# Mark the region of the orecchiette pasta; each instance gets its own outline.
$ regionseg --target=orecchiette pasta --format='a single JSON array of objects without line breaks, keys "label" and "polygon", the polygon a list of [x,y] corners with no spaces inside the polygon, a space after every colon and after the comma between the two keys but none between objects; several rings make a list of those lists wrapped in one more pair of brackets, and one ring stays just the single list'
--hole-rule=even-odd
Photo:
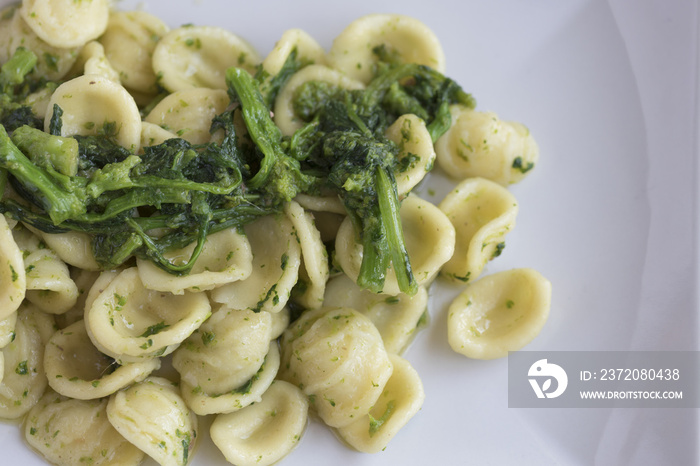
[{"label": "orecchiette pasta", "polygon": [[451,128],[436,141],[435,148],[438,163],[449,177],[460,179],[471,177],[483,177],[505,186],[518,182],[534,167],[539,157],[539,148],[533,137],[527,128],[518,122],[508,122],[500,120],[497,115],[491,112],[479,112],[460,105],[454,105],[450,107],[451,119]]},{"label": "orecchiette pasta", "polygon": [[0,349],[1,349],[8,345],[15,337],[15,327],[17,319],[17,312],[14,312],[9,315],[0,321]]},{"label": "orecchiette pasta", "polygon": [[24,259],[24,264],[26,272],[27,299],[45,312],[56,314],[64,313],[74,306],[78,297],[78,289],[71,277],[68,267],[51,249],[43,248],[29,253]]},{"label": "orecchiette pasta", "polygon": [[436,156],[431,137],[423,120],[414,115],[408,114],[397,119],[386,131],[386,137],[391,140],[399,146],[399,170],[394,172],[399,196],[405,196],[432,170]]},{"label": "orecchiette pasta", "polygon": [[86,44],[79,53],[78,58],[69,74],[74,75],[81,75],[85,74],[98,75],[110,80],[116,83],[120,83],[119,73],[112,67],[105,54],[104,48],[100,42],[92,41]]},{"label": "orecchiette pasta", "polygon": [[261,401],[235,412],[217,416],[210,428],[212,440],[230,463],[240,466],[272,465],[293,450],[300,440],[306,426],[308,411],[308,400],[298,387],[279,379],[273,383],[264,394]]},{"label": "orecchiette pasta", "polygon": [[0,283],[3,287],[0,291],[0,320],[6,319],[17,310],[25,296],[26,290],[26,282],[25,269],[22,252],[15,241],[4,215],[0,215]]},{"label": "orecchiette pasta", "polygon": [[325,55],[325,50],[307,33],[303,30],[299,29],[291,29],[284,32],[271,51],[265,58],[262,63],[262,68],[272,76],[278,75],[291,53],[296,52],[296,59],[308,64],[314,64],[325,65],[326,60]]},{"label": "orecchiette pasta", "polygon": [[107,399],[85,401],[67,398],[49,390],[28,414],[24,429],[24,435],[27,443],[43,455],[47,460],[58,466],[71,466],[76,464],[137,466],[141,463],[145,455],[116,431],[107,418],[106,411]]},{"label": "orecchiette pasta", "polygon": [[551,283],[538,272],[532,269],[513,269],[486,276],[468,285],[464,291],[453,301],[448,310],[448,341],[453,350],[471,358],[482,359],[493,359],[507,356],[508,352],[519,350],[537,336],[548,318],[551,301]]},{"label": "orecchiette pasta", "polygon": [[95,258],[88,234],[77,232],[55,233],[51,234],[37,231],[38,234],[50,249],[65,263],[79,268],[83,270],[98,271],[100,267]]},{"label": "orecchiette pasta", "polygon": [[163,36],[157,44],[153,53],[153,66],[161,85],[172,92],[195,88],[226,89],[225,70],[231,66],[242,67],[253,74],[260,59],[258,53],[252,46],[240,37],[224,29],[211,26],[184,26],[172,30]]},{"label": "orecchiette pasta", "polygon": [[120,363],[133,362],[169,354],[205,321],[209,317],[211,308],[207,296],[203,293],[186,292],[182,295],[175,295],[146,289],[141,282],[137,268],[133,267],[120,272],[94,300],[86,303],[85,323],[90,338],[99,350],[115,359]]},{"label": "orecchiette pasta", "polygon": [[89,41],[98,37],[106,30],[109,14],[110,2],[106,0],[77,1],[71,0],[23,0],[20,10],[22,16],[35,33],[43,40],[53,46],[62,48],[82,46]]},{"label": "orecchiette pasta", "polygon": [[383,47],[385,53],[398,58],[401,62],[423,64],[444,73],[445,59],[441,44],[433,32],[423,23],[413,18],[396,14],[369,14],[350,23],[340,35],[335,38],[328,55],[328,61],[332,67],[341,71],[351,77],[365,83],[370,81],[374,73],[374,65],[379,59],[374,50],[378,47]]},{"label": "orecchiette pasta", "polygon": [[[441,268],[452,256],[455,246],[455,229],[445,214],[432,204],[414,195],[409,195],[401,205],[400,211],[406,245],[416,280],[419,285],[429,284]],[[350,219],[346,217],[338,232],[335,243],[336,251],[336,258],[342,269],[350,278],[356,281],[359,274],[362,258],[362,244],[357,241],[353,225]],[[384,284],[383,293],[394,295],[398,294],[400,290],[393,270],[389,270]]]},{"label": "orecchiette pasta", "polygon": [[106,410],[109,421],[120,434],[162,466],[183,466],[187,464],[196,444],[198,423],[196,415],[188,409],[175,384],[161,377],[150,377],[110,396]]},{"label": "orecchiette pasta", "polygon": [[457,235],[454,254],[443,268],[441,273],[450,279],[464,281],[474,280],[480,275],[487,262],[500,255],[505,245],[505,235],[514,228],[519,204],[508,190],[496,183],[482,178],[469,178],[458,184],[438,205],[455,227]]}]

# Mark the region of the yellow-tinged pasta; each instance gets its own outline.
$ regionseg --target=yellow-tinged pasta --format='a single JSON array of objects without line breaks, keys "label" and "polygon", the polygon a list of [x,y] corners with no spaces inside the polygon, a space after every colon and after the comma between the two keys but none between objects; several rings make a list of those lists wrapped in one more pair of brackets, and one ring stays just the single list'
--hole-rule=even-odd
[{"label": "yellow-tinged pasta", "polygon": [[0,321],[0,350],[6,346],[13,341],[15,334],[15,327],[17,320],[17,312],[15,311]]},{"label": "yellow-tinged pasta", "polygon": [[412,114],[400,116],[386,131],[386,137],[399,146],[398,167],[394,171],[398,195],[402,197],[408,194],[427,174],[433,167],[435,159],[435,153],[431,137],[423,120]]},{"label": "yellow-tinged pasta", "polygon": [[504,271],[492,274],[467,285],[464,291],[453,301],[448,310],[448,341],[453,350],[468,357],[478,359],[493,359],[507,356],[509,351],[517,351],[532,341],[540,332],[548,318],[551,302],[551,283],[536,270],[523,268]]},{"label": "yellow-tinged pasta", "polygon": [[96,134],[103,131],[114,132],[116,142],[125,148],[133,152],[138,151],[141,133],[141,117],[137,106],[133,98],[126,89],[119,84],[99,75],[83,75],[70,80],[60,85],[53,94],[49,103],[49,110],[45,119],[45,131],[49,131],[50,122],[53,115],[53,109],[56,104],[63,110],[61,136]]},{"label": "yellow-tinged pasta", "polygon": [[325,51],[318,42],[304,30],[295,28],[285,31],[277,42],[272,50],[265,58],[262,63],[262,68],[272,76],[277,75],[280,71],[292,52],[296,52],[296,59],[302,63],[324,65],[326,64]]},{"label": "yellow-tinged pasta", "polygon": [[225,110],[229,103],[229,99],[226,91],[219,89],[193,88],[175,92],[167,96],[154,107],[145,118],[146,122],[153,123],[193,144],[201,144],[209,142],[212,138],[210,131],[212,119]]},{"label": "yellow-tinged pasta", "polygon": [[282,310],[276,313],[271,313],[272,320],[271,325],[271,339],[276,340],[286,329],[288,327],[291,320],[291,312],[289,307],[285,306]]},{"label": "yellow-tinged pasta", "polygon": [[327,57],[330,66],[341,71],[350,77],[366,84],[372,79],[378,58],[374,51],[378,47],[382,47],[384,52],[403,63],[414,63],[428,66],[442,73],[445,71],[445,57],[441,44],[433,32],[423,23],[417,19],[399,14],[369,14],[353,21],[335,38]]},{"label": "yellow-tinged pasta", "polygon": [[360,82],[354,79],[349,78],[339,71],[322,65],[309,65],[296,72],[285,84],[281,89],[275,101],[274,108],[274,120],[283,135],[290,136],[304,125],[304,121],[295,111],[293,103],[298,89],[306,82],[318,81],[327,83],[332,86],[350,90],[363,89],[364,85]]},{"label": "yellow-tinged pasta", "polygon": [[57,331],[47,343],[44,355],[44,365],[49,384],[55,391],[64,396],[82,400],[102,398],[110,395],[118,390],[138,381],[145,379],[151,372],[160,368],[160,360],[156,358],[134,363],[129,363],[121,365],[97,350],[89,338],[86,330],[84,321],[80,320],[64,329]]},{"label": "yellow-tinged pasta", "polygon": [[174,352],[172,363],[174,368],[179,372],[181,381],[192,387],[197,387],[208,395],[219,395],[240,388],[250,381],[262,366],[272,338],[272,315],[264,311],[256,313],[249,310],[233,310],[225,307],[221,307]]},{"label": "yellow-tinged pasta", "polygon": [[450,129],[437,140],[435,144],[438,165],[443,168],[446,174],[454,179],[462,179],[470,177],[484,177],[504,186],[519,182],[534,167],[539,158],[539,148],[529,130],[519,122],[501,121],[494,112],[479,112],[460,105],[452,105],[450,109],[452,120]]},{"label": "yellow-tinged pasta", "polygon": [[37,57],[36,73],[50,80],[58,80],[64,77],[70,70],[77,58],[80,48],[76,47],[65,48],[52,46],[40,38],[25,21],[19,11],[19,4],[14,4],[3,10],[0,19],[0,63],[5,63],[14,53],[19,46],[23,47],[34,52]]},{"label": "yellow-tinged pasta", "polygon": [[153,67],[161,85],[171,92],[181,91],[192,88],[226,89],[225,74],[226,69],[232,66],[242,68],[253,74],[260,61],[258,53],[250,44],[240,37],[225,29],[212,26],[184,26],[170,31],[161,38],[153,52]]},{"label": "yellow-tinged pasta", "polygon": [[74,306],[64,313],[55,316],[55,321],[58,329],[63,329],[76,322],[84,319],[85,305],[90,290],[99,276],[101,272],[89,270],[74,268],[71,271],[71,276],[78,290],[78,297]]},{"label": "yellow-tinged pasta", "polygon": [[421,408],[425,397],[422,383],[418,374],[408,361],[396,355],[390,355],[390,359],[394,368],[393,372],[377,402],[368,413],[349,425],[336,429],[340,438],[357,450],[366,453],[377,453],[383,450],[395,436]]},{"label": "yellow-tinged pasta", "polygon": [[108,399],[86,401],[67,398],[49,390],[27,415],[24,427],[24,436],[27,443],[42,455],[47,461],[58,466],[72,466],[78,464],[85,464],[105,466],[139,466],[145,455],[117,432],[107,419],[106,410]]},{"label": "yellow-tinged pasta", "polygon": [[299,273],[299,280],[296,286],[298,291],[293,297],[295,302],[308,309],[319,308],[323,303],[323,295],[329,275],[328,256],[326,248],[321,239],[320,233],[315,226],[313,216],[302,208],[297,202],[291,201],[285,205],[285,213],[294,226],[300,244],[302,256],[302,262]]},{"label": "yellow-tinged pasta", "polygon": [[[414,195],[409,195],[401,204],[400,213],[407,251],[410,258],[414,276],[419,285],[428,285],[437,274],[442,266],[451,258],[455,249],[455,228],[445,214],[433,204]],[[357,239],[353,225],[350,218],[346,218],[341,225],[335,241],[336,253],[336,259],[342,269],[352,280],[356,282],[361,267],[363,246]],[[397,295],[400,291],[394,270],[390,269],[387,273],[382,293],[393,295]]]},{"label": "yellow-tinged pasta", "polygon": [[25,296],[26,290],[26,279],[23,255],[13,236],[12,232],[4,215],[0,215],[0,320],[6,319],[17,310]]},{"label": "yellow-tinged pasta", "polygon": [[131,267],[119,273],[91,303],[86,303],[85,323],[90,339],[101,352],[115,359],[120,363],[139,361],[169,354],[205,321],[209,317],[211,309],[207,296],[203,293],[194,293],[186,292],[182,295],[178,295],[146,289],[141,281],[136,267]]},{"label": "yellow-tinged pasta", "polygon": [[487,263],[499,255],[505,246],[505,235],[514,228],[519,205],[515,198],[507,189],[496,183],[482,178],[469,178],[458,184],[438,205],[455,227],[457,240],[454,255],[443,267],[441,275],[455,281],[469,281],[478,277]]},{"label": "yellow-tinged pasta", "polygon": [[317,196],[301,193],[296,196],[294,200],[305,209],[316,212],[325,212],[339,214],[345,216],[347,212],[341,200],[337,195],[321,196]]},{"label": "yellow-tinged pasta", "polygon": [[90,41],[82,48],[69,74],[72,75],[86,75],[90,74],[99,75],[116,83],[120,83],[120,79],[119,74],[112,66],[105,54],[104,48],[100,42],[94,41]]},{"label": "yellow-tinged pasta", "polygon": [[42,311],[53,314],[60,314],[66,312],[74,306],[78,298],[78,288],[70,276],[68,267],[51,249],[43,248],[29,253],[24,259],[24,264],[26,272],[26,299],[34,304]]},{"label": "yellow-tinged pasta", "polygon": [[369,319],[358,311],[348,308],[323,308],[307,311],[285,331],[281,339],[282,354],[280,378],[296,385],[310,398],[312,408],[326,424],[332,427],[342,427],[365,415],[377,401],[392,372],[393,368],[378,331]]},{"label": "yellow-tinged pasta", "polygon": [[238,466],[268,466],[274,464],[292,451],[301,439],[307,424],[308,414],[308,399],[299,388],[285,381],[276,380],[263,395],[261,401],[233,413],[218,415],[209,429],[213,442],[229,462]]},{"label": "yellow-tinged pasta", "polygon": [[[200,255],[189,274],[181,276],[177,276],[167,272],[155,265],[152,261],[145,259],[137,259],[137,265],[140,278],[146,288],[161,291],[166,291],[175,294],[183,294],[186,290],[194,292],[209,290],[222,285],[247,278],[251,274],[253,258],[250,244],[245,236],[232,227],[208,236]],[[163,254],[167,259],[174,263],[178,264],[189,260],[197,243],[193,243],[185,248]]]},{"label": "yellow-tinged pasta", "polygon": [[106,30],[108,20],[110,4],[109,0],[92,0],[86,1],[64,0],[22,0],[20,12],[25,21],[40,38],[53,46],[61,48],[82,46],[89,41],[97,38]]},{"label": "yellow-tinged pasta", "polygon": [[360,287],[346,275],[342,274],[330,280],[326,288],[323,302],[324,306],[334,307],[346,306],[354,309],[366,315],[378,329],[387,352],[397,354],[402,353],[415,335],[423,320],[423,316],[427,313],[428,295],[426,287],[419,287],[417,292],[413,297],[401,293],[395,296],[391,295],[373,293]]},{"label": "yellow-tinged pasta", "polygon": [[175,384],[161,377],[150,377],[110,396],[106,410],[109,421],[120,434],[162,466],[185,466],[194,452],[198,435],[196,415],[188,409]]},{"label": "yellow-tinged pasta", "polygon": [[292,288],[297,282],[301,258],[301,248],[291,221],[285,217],[265,216],[245,226],[244,230],[252,248],[253,256],[252,272],[246,279],[226,284],[211,291],[212,300],[235,309],[263,310],[274,313],[281,311],[289,299]]},{"label": "yellow-tinged pasta", "polygon": [[76,267],[83,270],[95,271],[101,269],[95,258],[92,248],[91,239],[89,235],[85,233],[75,231],[71,231],[64,233],[46,233],[38,230],[34,230],[41,238],[58,257],[65,263]]},{"label": "yellow-tinged pasta", "polygon": [[141,151],[145,147],[157,145],[169,139],[176,138],[177,135],[157,124],[146,121],[142,122],[140,143]]},{"label": "yellow-tinged pasta", "polygon": [[38,401],[45,391],[47,384],[47,380],[44,370],[43,358],[45,345],[54,331],[52,316],[38,310],[30,304],[24,304],[19,308],[13,340],[2,349],[4,364],[3,378],[0,384],[0,419],[18,419],[30,410]]},{"label": "yellow-tinged pasta", "polygon": [[263,395],[272,383],[277,375],[280,365],[280,353],[276,341],[272,341],[269,345],[268,352],[263,363],[256,374],[244,385],[225,393],[212,395],[206,393],[197,386],[191,386],[185,381],[181,382],[182,394],[188,406],[198,415],[204,415],[233,412],[260,401]]},{"label": "yellow-tinged pasta", "polygon": [[142,93],[153,94],[157,93],[156,77],[152,63],[152,56],[156,45],[160,39],[169,31],[169,27],[159,18],[149,13],[142,11],[115,11],[110,14],[106,30],[99,38],[109,62],[118,73],[121,82],[127,89]]}]

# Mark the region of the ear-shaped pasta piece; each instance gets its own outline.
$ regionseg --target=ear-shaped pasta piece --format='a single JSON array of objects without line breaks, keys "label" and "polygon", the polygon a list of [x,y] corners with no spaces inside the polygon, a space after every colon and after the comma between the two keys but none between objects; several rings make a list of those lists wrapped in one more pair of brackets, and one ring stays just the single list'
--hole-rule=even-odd
[{"label": "ear-shaped pasta piece", "polygon": [[[455,229],[446,215],[435,205],[414,195],[410,195],[403,200],[400,209],[400,213],[406,246],[416,281],[420,285],[428,285],[443,266],[452,256],[455,246]],[[342,269],[355,283],[359,274],[363,251],[362,244],[357,241],[355,231],[350,219],[346,217],[338,232],[335,243],[336,251],[336,258]],[[383,290],[384,294],[397,295],[400,291],[393,268],[387,272]]]},{"label": "ear-shaped pasta piece", "polygon": [[325,65],[325,51],[315,39],[302,29],[291,29],[284,32],[271,51],[265,58],[262,63],[262,68],[272,76],[277,75],[292,52],[296,50],[296,59],[306,64],[312,64]]},{"label": "ear-shaped pasta piece", "polygon": [[245,231],[253,252],[252,272],[246,279],[230,283],[212,290],[211,297],[214,302],[226,304],[229,308],[240,309],[263,310],[274,313],[280,311],[288,301],[292,288],[297,281],[301,258],[301,249],[293,226],[290,220],[284,217],[265,216],[245,226]]},{"label": "ear-shaped pasta piece", "polygon": [[49,390],[28,414],[24,429],[25,440],[49,462],[59,466],[68,466],[78,464],[139,466],[144,458],[144,453],[121,436],[108,421],[106,413],[107,399],[89,401],[70,399]]},{"label": "ear-shaped pasta piece", "polygon": [[77,76],[82,75],[99,75],[116,83],[120,83],[120,78],[119,74],[112,66],[105,54],[104,48],[100,42],[94,41],[90,41],[82,48],[69,74]]},{"label": "ear-shaped pasta piece", "polygon": [[322,308],[305,312],[283,335],[281,340],[282,356],[280,378],[298,386],[310,397],[311,405],[325,423],[332,427],[343,427],[368,412],[377,401],[392,372],[392,365],[382,342],[380,334],[369,319],[359,312],[349,308]]},{"label": "ear-shaped pasta piece", "polygon": [[174,352],[172,366],[179,372],[184,391],[186,386],[197,387],[209,395],[216,396],[240,388],[252,379],[261,367],[268,352],[271,339],[272,317],[270,313],[245,310],[232,310],[222,306]]},{"label": "ear-shaped pasta piece", "polygon": [[329,275],[328,256],[327,251],[321,239],[320,233],[315,226],[313,216],[305,211],[298,203],[291,201],[285,205],[285,213],[294,226],[300,245],[303,259],[299,274],[299,278],[295,290],[294,300],[305,308],[310,309],[321,307],[325,288]]},{"label": "ear-shaped pasta piece", "polygon": [[66,312],[55,316],[56,325],[58,329],[63,329],[76,322],[84,319],[85,307],[85,303],[90,290],[100,274],[100,272],[75,268],[71,270],[71,276],[78,290],[78,297],[74,306]]},{"label": "ear-shaped pasta piece", "polygon": [[250,44],[240,37],[225,29],[212,26],[183,26],[166,33],[157,44],[153,53],[153,67],[161,85],[172,92],[195,88],[226,89],[225,72],[227,68],[234,66],[245,69],[252,74],[260,61],[258,53]]},{"label": "ear-shaped pasta piece", "polygon": [[133,152],[138,151],[141,133],[141,117],[137,106],[132,96],[119,84],[99,75],[83,75],[68,81],[60,85],[53,94],[49,103],[49,110],[45,120],[45,130],[48,131],[55,103],[63,110],[61,136],[96,134],[105,129],[114,130],[116,142],[123,147]]},{"label": "ear-shaped pasta piece", "polygon": [[74,231],[63,233],[46,233],[38,230],[34,230],[41,238],[58,257],[64,262],[83,270],[98,271],[100,267],[95,258],[92,248],[91,240],[88,234],[80,232]]},{"label": "ear-shaped pasta piece", "polygon": [[26,272],[26,299],[34,304],[43,311],[54,314],[60,314],[66,312],[74,306],[78,297],[78,289],[71,277],[67,265],[50,249],[36,249],[24,258],[24,264]]},{"label": "ear-shaped pasta piece", "polygon": [[109,14],[110,2],[106,0],[77,1],[71,0],[23,0],[20,12],[23,18],[36,34],[43,40],[52,46],[61,48],[78,47],[100,36],[106,30]]},{"label": "ear-shaped pasta piece", "polygon": [[158,125],[193,144],[201,144],[209,142],[212,137],[210,130],[212,119],[225,110],[229,103],[229,99],[226,91],[219,89],[196,88],[174,92],[166,97],[156,105],[146,117],[144,121]]},{"label": "ear-shaped pasta piece", "polygon": [[304,123],[303,119],[296,114],[294,107],[294,100],[298,89],[306,82],[320,81],[343,89],[363,89],[364,85],[360,82],[343,75],[341,72],[322,65],[309,65],[296,72],[281,89],[275,102],[274,109],[274,120],[284,136],[290,136],[296,131],[302,127]]},{"label": "ear-shaped pasta piece", "polygon": [[0,320],[6,319],[16,311],[25,297],[26,287],[26,278],[23,258],[23,254],[16,242],[4,215],[0,215],[0,283],[2,287],[0,290]]},{"label": "ear-shaped pasta piece", "polygon": [[194,293],[186,292],[182,295],[175,295],[146,289],[142,284],[136,267],[131,267],[119,273],[95,299],[88,309],[86,304],[85,324],[90,338],[101,352],[117,360],[120,364],[126,362],[135,362],[169,354],[209,317],[211,308],[207,296],[203,293]]},{"label": "ear-shaped pasta piece", "polygon": [[159,377],[150,377],[112,395],[109,400],[106,410],[109,421],[120,434],[162,466],[183,466],[187,464],[194,450],[197,436],[197,416],[188,409],[176,386],[166,379]]},{"label": "ear-shaped pasta piece", "polygon": [[152,64],[152,55],[158,41],[169,31],[169,27],[158,17],[143,11],[113,11],[110,15],[106,30],[99,40],[111,65],[116,69],[123,85],[128,89],[143,93],[152,94],[157,93],[156,78]]},{"label": "ear-shaped pasta piece", "polygon": [[539,158],[539,147],[527,128],[518,122],[501,121],[496,114],[491,112],[479,112],[460,105],[454,105],[449,108],[453,120],[450,129],[437,140],[435,144],[438,165],[452,178],[459,179],[470,177],[484,177],[504,186],[518,182],[534,167]]},{"label": "ear-shaped pasta piece", "polygon": [[84,400],[106,397],[130,384],[145,379],[151,372],[160,368],[160,359],[156,358],[134,363],[119,365],[111,358],[99,352],[94,346],[89,337],[85,328],[85,323],[81,320],[62,330],[57,331],[48,342],[44,354],[44,364],[49,384],[59,394],[72,398]]},{"label": "ear-shaped pasta piece", "polygon": [[[289,325],[291,318],[291,312],[289,307],[285,306],[282,310],[276,313],[270,313],[272,318],[271,329],[271,340],[275,340],[280,337]],[[259,311],[262,312],[267,312],[265,311]]]},{"label": "ear-shaped pasta piece", "polygon": [[487,262],[498,256],[505,246],[505,235],[514,228],[519,205],[515,198],[507,189],[496,183],[482,178],[469,178],[458,184],[438,205],[455,227],[457,236],[454,255],[443,267],[441,274],[452,280],[466,281],[473,280],[480,275]]},{"label": "ear-shaped pasta piece", "polygon": [[178,136],[171,132],[154,123],[143,121],[140,142],[141,149],[145,147],[157,145],[169,139],[175,138]]},{"label": "ear-shaped pasta piece", "polygon": [[374,50],[379,47],[383,48],[384,52],[404,63],[414,63],[428,66],[442,73],[445,71],[445,57],[441,44],[431,29],[417,19],[397,14],[371,14],[352,21],[334,40],[327,57],[330,66],[341,71],[350,77],[366,84],[373,78],[378,57]]},{"label": "ear-shaped pasta piece", "polygon": [[14,53],[19,46],[23,47],[34,52],[37,56],[36,73],[51,81],[61,79],[68,73],[78,56],[79,48],[72,48],[55,47],[40,39],[25,21],[19,11],[19,2],[2,10],[0,22],[0,62],[5,63]]},{"label": "ear-shaped pasta piece", "polygon": [[399,146],[398,165],[394,172],[399,198],[407,195],[427,174],[434,167],[435,153],[431,137],[423,120],[412,114],[400,116],[386,131],[386,137],[391,140]]},{"label": "ear-shaped pasta piece", "polygon": [[6,346],[11,342],[12,342],[15,336],[15,327],[17,319],[17,312],[13,312],[8,316],[1,320],[0,321],[0,350]]},{"label": "ear-shaped pasta piece", "polygon": [[337,195],[325,196],[314,196],[302,193],[301,193],[296,196],[294,200],[305,209],[316,212],[325,212],[339,214],[345,216],[347,212],[341,200]]},{"label": "ear-shaped pasta piece", "polygon": [[47,386],[47,380],[43,366],[44,346],[54,331],[52,317],[29,305],[22,305],[19,310],[12,341],[2,349],[4,364],[4,375],[0,384],[0,419],[17,419],[29,411],[39,400]]},{"label": "ear-shaped pasta piece", "polygon": [[181,385],[183,397],[190,408],[198,415],[206,415],[233,412],[260,401],[262,396],[272,383],[277,375],[280,365],[280,355],[276,340],[269,344],[268,352],[262,365],[254,376],[244,385],[225,393],[212,395],[203,392],[199,386],[194,387],[183,381]]},{"label": "ear-shaped pasta piece", "polygon": [[[158,267],[150,260],[138,259],[137,266],[141,280],[145,287],[153,290],[170,292],[174,294],[183,294],[186,289],[191,292],[210,290],[218,286],[247,278],[251,272],[253,259],[250,244],[245,236],[232,227],[208,236],[201,253],[189,274],[182,276],[176,276],[165,271]],[[189,260],[196,244],[194,243],[183,249],[166,253],[165,257],[172,261]]]},{"label": "ear-shaped pasta piece", "polygon": [[415,295],[411,296],[401,293],[395,296],[383,294],[377,294],[361,288],[344,274],[333,278],[328,283],[323,302],[326,307],[346,306],[356,310],[368,317],[377,328],[382,338],[385,348],[388,353],[398,354],[402,353],[415,335],[419,328],[423,315],[427,312],[428,294],[425,287],[419,287]]},{"label": "ear-shaped pasta piece", "polygon": [[261,401],[236,412],[217,416],[210,427],[211,438],[217,447],[231,464],[239,466],[268,466],[277,462],[287,455],[296,447],[306,428],[308,416],[308,400],[298,387],[284,381],[278,380],[273,383],[263,395]]},{"label": "ear-shaped pasta piece", "polygon": [[532,269],[522,268],[495,273],[468,284],[464,291],[453,301],[448,310],[448,341],[453,350],[468,357],[478,359],[493,359],[507,356],[509,351],[517,351],[529,343],[538,335],[548,318],[551,302],[551,283],[538,272]]},{"label": "ear-shaped pasta piece", "polygon": [[369,413],[345,427],[338,428],[336,431],[341,439],[357,450],[366,453],[377,453],[383,450],[394,437],[421,408],[425,397],[423,386],[418,374],[408,361],[396,355],[390,355],[390,359],[394,368],[393,372],[376,404],[372,408]]}]

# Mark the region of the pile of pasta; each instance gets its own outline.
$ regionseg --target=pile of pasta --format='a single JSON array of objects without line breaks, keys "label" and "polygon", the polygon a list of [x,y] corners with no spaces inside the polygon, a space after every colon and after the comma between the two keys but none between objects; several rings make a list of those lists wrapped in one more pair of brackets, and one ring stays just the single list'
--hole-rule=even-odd
[{"label": "pile of pasta", "polygon": [[[312,412],[348,445],[362,452],[380,452],[421,407],[424,395],[420,377],[402,354],[428,316],[428,288],[437,277],[465,285],[449,309],[448,336],[454,350],[472,358],[497,358],[530,342],[542,328],[549,312],[551,285],[533,269],[515,269],[479,278],[486,264],[502,252],[506,235],[514,227],[519,204],[506,187],[521,180],[537,162],[538,146],[523,124],[501,121],[495,114],[453,105],[451,127],[434,145],[421,118],[405,114],[386,133],[417,161],[397,177],[401,220],[419,291],[413,296],[402,295],[391,271],[380,295],[361,289],[356,283],[363,251],[339,199],[301,195],[285,206],[284,215],[262,217],[244,227],[211,234],[191,274],[176,277],[141,259],[114,270],[100,270],[85,236],[79,233],[47,234],[0,215],[0,349],[0,418],[21,419],[28,444],[53,464],[138,464],[148,455],[161,465],[185,465],[191,460],[199,438],[198,417],[213,416],[209,435],[228,461],[237,465],[271,465],[289,453],[300,441]],[[39,56],[36,72],[61,85],[33,96],[32,111],[48,123],[54,103],[63,109],[62,135],[93,134],[96,122],[113,121],[119,125],[118,143],[133,152],[176,136],[196,144],[209,141],[211,119],[229,106],[224,73],[232,65],[254,72],[259,65],[275,76],[293,49],[309,63],[286,82],[274,105],[274,121],[287,136],[302,125],[291,104],[295,89],[306,81],[324,81],[343,88],[362,89],[371,79],[374,46],[385,45],[405,61],[424,64],[444,73],[445,59],[437,37],[420,21],[405,16],[378,14],[356,19],[335,39],[328,52],[303,30],[287,30],[265,58],[235,33],[216,27],[191,25],[172,29],[157,17],[142,11],[112,11],[107,0],[25,0],[0,14],[0,62],[5,62],[20,45]],[[411,192],[436,164],[458,183],[437,206]],[[169,93],[142,118],[140,112],[161,89]],[[336,270],[330,267],[326,243],[334,243]],[[189,256],[193,246],[168,254],[171,260]],[[290,323],[290,303],[305,310]]]}]

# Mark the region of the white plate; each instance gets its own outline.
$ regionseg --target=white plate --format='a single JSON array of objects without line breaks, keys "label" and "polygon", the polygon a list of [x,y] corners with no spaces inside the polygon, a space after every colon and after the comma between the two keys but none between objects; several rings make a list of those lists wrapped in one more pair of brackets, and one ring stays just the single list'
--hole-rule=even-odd
[{"label": "white plate", "polygon": [[[186,23],[223,26],[248,39],[264,56],[285,29],[302,27],[325,46],[353,19],[370,12],[396,12],[418,17],[434,30],[442,42],[447,59],[447,73],[476,96],[479,109],[496,111],[502,118],[521,121],[530,128],[541,147],[541,161],[531,175],[512,189],[521,206],[516,229],[509,235],[503,255],[490,264],[486,273],[517,267],[534,267],[553,281],[553,302],[550,320],[529,350],[696,350],[697,346],[697,177],[696,124],[697,2],[557,0],[442,1],[415,0],[326,2],[322,1],[118,1],[119,9],[142,7],[174,26]],[[323,425],[311,423],[299,447],[281,463],[286,466],[326,464],[377,465],[460,464],[577,465],[600,464],[694,464],[697,460],[696,410],[545,410],[515,410],[507,407],[507,360],[472,361],[452,352],[446,342],[445,306],[458,289],[440,286],[432,289],[431,326],[420,334],[406,354],[423,379],[427,398],[423,408],[381,454],[359,454],[341,445]],[[27,449],[14,425],[0,425],[0,446],[4,464],[40,465],[44,462]],[[208,439],[196,453],[193,465],[226,464]],[[436,194],[427,198],[437,203],[446,189],[434,179]]]}]

